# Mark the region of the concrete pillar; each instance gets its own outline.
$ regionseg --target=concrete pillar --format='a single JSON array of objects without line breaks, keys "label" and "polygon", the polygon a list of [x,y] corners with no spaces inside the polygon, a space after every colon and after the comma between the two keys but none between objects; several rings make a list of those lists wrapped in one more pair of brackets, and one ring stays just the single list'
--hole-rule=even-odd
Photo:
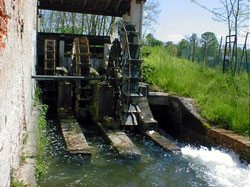
[{"label": "concrete pillar", "polygon": [[142,29],[143,13],[143,7],[144,1],[132,0],[131,5],[130,13],[123,15],[123,20],[129,22],[130,22],[136,25],[137,27],[137,29],[140,34],[141,37],[142,33]]}]

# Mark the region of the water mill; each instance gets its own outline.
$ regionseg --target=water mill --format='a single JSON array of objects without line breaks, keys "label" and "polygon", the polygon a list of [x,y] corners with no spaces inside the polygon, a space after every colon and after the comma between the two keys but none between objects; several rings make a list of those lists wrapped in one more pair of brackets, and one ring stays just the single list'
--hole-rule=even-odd
[{"label": "water mill", "polygon": [[[238,186],[246,187],[250,186],[250,141],[246,131],[243,135],[231,130],[228,122],[228,128],[221,128],[204,115],[202,102],[199,100],[185,97],[193,94],[174,94],[163,86],[171,86],[173,80],[167,75],[178,74],[187,63],[183,58],[184,52],[174,48],[175,44],[168,43],[164,46],[150,34],[145,37],[143,31],[143,20],[148,10],[146,3],[157,5],[151,0],[60,0],[16,1],[0,0],[0,125],[0,186],[55,186],[75,187],[86,186],[221,186],[229,187]],[[221,41],[218,60],[223,60],[223,73],[226,74],[231,62],[232,71],[236,76],[237,67],[232,69],[237,57],[237,35],[228,35],[224,47]],[[186,47],[189,51],[188,63],[197,61],[197,65],[192,66],[212,79],[214,74],[195,56],[196,41],[191,38]],[[176,60],[171,53],[176,53],[179,59],[174,71],[167,71],[163,78],[154,78],[162,75],[169,62],[159,63],[167,58],[169,61]],[[247,95],[245,83],[239,86],[230,82],[225,77],[225,85],[235,86],[235,98]],[[247,75],[248,67],[247,34],[242,53],[241,66]],[[204,51],[200,50],[205,62],[209,55],[208,44],[203,42]],[[208,116],[217,120],[211,111]],[[167,52],[169,56],[165,58],[156,54],[165,55]],[[197,1],[191,1],[204,9]],[[214,91],[211,85],[207,92]],[[73,21],[67,22],[69,15]],[[202,100],[209,102],[208,96]],[[47,26],[51,31],[42,29]],[[233,109],[228,108],[228,115]],[[53,20],[56,15],[59,20]],[[199,87],[200,83],[192,85]],[[244,80],[248,80],[245,75]]]}]

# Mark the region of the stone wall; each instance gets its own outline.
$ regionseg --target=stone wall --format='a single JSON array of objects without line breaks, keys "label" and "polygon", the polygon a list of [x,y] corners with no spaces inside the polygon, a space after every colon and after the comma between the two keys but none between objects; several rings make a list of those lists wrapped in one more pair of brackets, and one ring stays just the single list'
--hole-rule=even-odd
[{"label": "stone wall", "polygon": [[29,121],[30,115],[31,114],[34,89],[34,83],[31,79],[31,74],[33,74],[35,70],[34,68],[36,60],[36,12],[37,14],[36,6],[37,0],[0,0],[0,186],[2,187],[9,186],[10,182],[10,174],[11,168],[17,168],[19,164],[20,149],[22,145],[22,139],[23,131],[25,130],[27,121]]},{"label": "stone wall", "polygon": [[170,96],[164,93],[159,93],[149,92],[149,103],[152,110],[154,116],[158,121],[160,126],[165,130],[171,135],[179,140],[197,145],[214,146],[220,146],[232,150],[237,154],[244,160],[250,163],[250,139],[236,134],[230,131],[213,127],[208,124],[206,120],[201,117],[199,109],[195,106],[195,100],[190,98],[184,97]]},{"label": "stone wall", "polygon": [[240,157],[241,158],[249,163],[250,163],[250,139],[238,135],[230,131],[222,129],[210,129],[208,133],[208,137],[214,142],[228,149],[230,149],[237,153]]}]

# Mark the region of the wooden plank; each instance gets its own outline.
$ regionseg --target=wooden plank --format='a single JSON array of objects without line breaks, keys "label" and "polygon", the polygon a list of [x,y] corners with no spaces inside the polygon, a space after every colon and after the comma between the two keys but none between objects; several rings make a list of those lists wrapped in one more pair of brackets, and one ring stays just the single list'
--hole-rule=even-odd
[{"label": "wooden plank", "polygon": [[[98,4],[96,4],[96,1],[90,0],[72,0],[71,3],[67,2],[67,7],[66,5],[66,1],[64,0],[54,1],[52,0],[48,1],[40,0],[40,4],[38,4],[38,8],[40,9],[51,10],[68,12],[81,13],[97,15],[112,16],[121,17],[130,10],[130,0],[115,0],[111,1],[109,0],[105,0],[104,3],[105,3],[102,9],[98,9]],[[111,5],[114,1],[115,5],[113,6],[109,6]],[[121,3],[124,6],[120,7]],[[88,6],[88,9],[86,9],[86,6]]]},{"label": "wooden plank", "polygon": [[108,10],[107,9],[109,6],[111,2],[111,0],[108,0],[104,8],[104,10]]},{"label": "wooden plank", "polygon": [[141,156],[141,154],[139,150],[130,139],[123,131],[118,130],[116,131],[112,130],[108,130],[104,129],[100,123],[98,123],[98,127],[100,128],[103,133],[105,137],[110,143],[118,153],[121,156],[125,157],[140,158]]},{"label": "wooden plank", "polygon": [[97,8],[97,4],[98,5],[100,0],[96,0],[96,2],[94,8],[95,10]]},{"label": "wooden plank", "polygon": [[74,8],[76,4],[76,0],[73,0],[72,5],[73,5],[73,9]]},{"label": "wooden plank", "polygon": [[180,151],[180,148],[176,145],[174,144],[165,137],[161,135],[157,132],[153,130],[151,131],[146,131],[142,133],[145,135],[159,146],[163,148],[164,150],[169,151]]},{"label": "wooden plank", "polygon": [[83,7],[81,8],[85,9],[87,2],[87,0],[83,0]]},{"label": "wooden plank", "polygon": [[91,155],[91,148],[88,144],[86,139],[77,121],[71,112],[62,111],[58,111],[59,115],[62,132],[63,137],[66,144],[66,151],[70,153],[71,154],[80,154]]},{"label": "wooden plank", "polygon": [[121,0],[118,0],[117,6],[116,6],[115,11],[116,13],[119,8],[121,3]]}]

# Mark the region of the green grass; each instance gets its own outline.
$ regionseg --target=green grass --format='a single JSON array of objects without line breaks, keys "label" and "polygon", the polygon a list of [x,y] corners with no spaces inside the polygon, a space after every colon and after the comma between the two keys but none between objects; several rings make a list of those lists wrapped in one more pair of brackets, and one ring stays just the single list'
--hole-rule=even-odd
[{"label": "green grass", "polygon": [[11,179],[11,182],[10,187],[30,187],[32,186],[28,184],[24,184],[24,183],[19,181],[15,179]]},{"label": "green grass", "polygon": [[34,104],[39,107],[40,113],[40,114],[38,118],[38,132],[36,136],[37,142],[37,151],[35,169],[36,167],[36,172],[35,176],[37,181],[41,179],[41,177],[47,173],[48,172],[48,168],[44,160],[45,154],[45,147],[47,143],[47,139],[46,134],[45,132],[47,123],[46,116],[48,108],[48,106],[40,103],[39,100],[42,94],[41,88],[37,87],[35,95]]},{"label": "green grass", "polygon": [[36,174],[35,176],[37,181],[45,174],[48,172],[48,169],[46,165],[44,159],[45,155],[45,146],[47,142],[47,139],[45,131],[47,123],[46,116],[47,111],[48,107],[47,105],[39,105],[40,109],[40,114],[38,120],[38,125],[37,144],[37,152],[35,168],[36,168]]},{"label": "green grass", "polygon": [[28,184],[23,183],[25,182],[20,181],[20,180],[17,176],[17,170],[13,169],[11,169],[11,176],[10,183],[10,187],[29,187],[32,185]]},{"label": "green grass", "polygon": [[211,124],[224,128],[232,130],[242,135],[249,135],[249,117],[248,78],[246,73],[243,73],[234,77],[229,73],[223,74],[218,68],[216,69],[209,68],[204,65],[175,57],[168,53],[164,48],[158,47],[150,48],[152,47],[143,47],[143,54],[146,54],[146,51],[152,51],[149,56],[144,56],[144,62],[142,66],[142,73],[147,82],[154,88],[158,88],[173,95],[173,94],[190,97],[195,99],[198,106],[201,110],[202,116],[209,120]]}]

